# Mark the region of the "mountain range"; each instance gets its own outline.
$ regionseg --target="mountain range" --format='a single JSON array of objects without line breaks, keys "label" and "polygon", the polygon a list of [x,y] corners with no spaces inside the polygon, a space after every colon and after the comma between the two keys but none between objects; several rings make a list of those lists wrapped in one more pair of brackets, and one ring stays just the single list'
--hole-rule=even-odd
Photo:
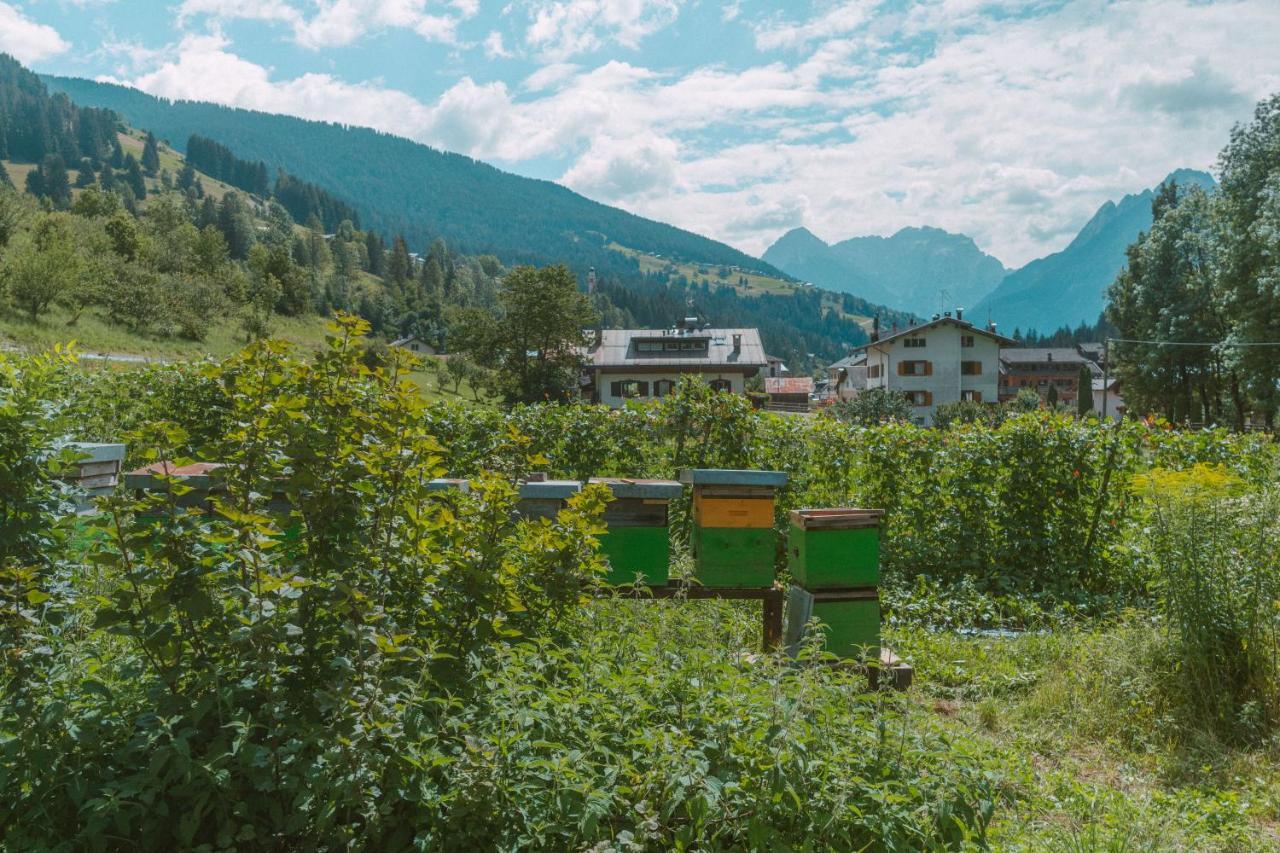
[{"label": "mountain range", "polygon": [[889,237],[869,236],[853,238],[829,245],[803,227],[791,230],[770,247],[762,259],[792,275],[833,290],[855,293],[873,303],[889,305],[922,315],[957,306],[972,305],[995,288],[1008,272],[999,260],[981,251],[970,237],[928,227],[902,229]]},{"label": "mountain range", "polygon": [[[1103,204],[1067,247],[1013,271],[980,250],[971,238],[932,228],[904,228],[890,237],[857,237],[829,245],[803,227],[786,232],[763,255],[764,260],[794,276],[833,290],[854,293],[874,303],[890,305],[924,315],[954,307],[968,308],[972,317],[991,317],[1004,332],[1036,330],[1042,333],[1096,322],[1105,305],[1105,290],[1125,265],[1125,249],[1151,225],[1154,188]],[[1161,182],[1212,189],[1216,184],[1208,173],[1180,168]]]}]

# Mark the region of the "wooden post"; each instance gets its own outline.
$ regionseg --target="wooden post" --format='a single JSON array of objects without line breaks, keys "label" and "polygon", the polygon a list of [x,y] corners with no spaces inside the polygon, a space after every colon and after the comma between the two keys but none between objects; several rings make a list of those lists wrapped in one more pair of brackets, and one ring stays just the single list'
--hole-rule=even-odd
[{"label": "wooden post", "polygon": [[762,628],[763,632],[762,647],[764,651],[776,650],[780,645],[782,640],[783,620],[782,591],[776,587],[767,592],[762,601]]}]

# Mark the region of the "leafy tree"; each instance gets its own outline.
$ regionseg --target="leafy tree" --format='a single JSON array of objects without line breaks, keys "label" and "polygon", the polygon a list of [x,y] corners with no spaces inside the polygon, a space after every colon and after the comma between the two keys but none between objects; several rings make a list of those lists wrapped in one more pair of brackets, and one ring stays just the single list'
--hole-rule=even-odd
[{"label": "leafy tree", "polygon": [[456,353],[443,361],[447,378],[453,384],[453,393],[458,394],[462,382],[471,378],[474,366],[465,353]]},{"label": "leafy tree", "polygon": [[155,177],[160,168],[160,161],[157,143],[153,133],[148,132],[145,139],[141,162],[142,169],[150,176]]},{"label": "leafy tree", "polygon": [[840,420],[862,425],[869,425],[896,422],[910,422],[912,415],[911,405],[902,393],[883,388],[871,388],[863,391],[852,399],[838,402],[830,408],[830,413]]},{"label": "leafy tree", "polygon": [[564,401],[571,398],[577,388],[582,363],[581,348],[585,343],[583,330],[594,326],[596,317],[585,295],[578,291],[576,279],[564,265],[539,268],[521,266],[512,270],[503,281],[500,296],[503,313],[487,343],[472,353],[481,361],[492,363],[500,372],[502,393],[507,402]]},{"label": "leafy tree", "polygon": [[83,266],[66,223],[59,215],[45,215],[36,224],[30,242],[5,255],[4,273],[10,298],[19,309],[25,311],[33,324],[59,296],[78,286]]},{"label": "leafy tree", "polygon": [[15,192],[0,187],[0,252],[3,252],[17,232],[23,217],[21,201]]},{"label": "leafy tree", "polygon": [[1059,398],[1059,393],[1056,385],[1050,383],[1046,396],[1046,403],[1049,408],[1052,409],[1056,408]]}]

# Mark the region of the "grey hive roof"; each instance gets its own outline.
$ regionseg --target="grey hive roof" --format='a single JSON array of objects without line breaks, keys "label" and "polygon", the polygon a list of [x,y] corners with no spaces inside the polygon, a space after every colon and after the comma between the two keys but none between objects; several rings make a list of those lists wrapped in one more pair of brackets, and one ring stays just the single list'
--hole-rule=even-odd
[{"label": "grey hive roof", "polygon": [[[583,350],[587,365],[594,368],[651,366],[656,367],[691,366],[722,366],[760,369],[768,364],[757,328],[741,328],[737,329],[708,329],[689,333],[670,330],[616,329],[604,329],[600,346]],[[690,341],[709,338],[706,354],[696,351],[685,352],[639,353],[636,347],[636,340]],[[734,353],[733,338],[734,334],[742,336],[740,349]]]}]

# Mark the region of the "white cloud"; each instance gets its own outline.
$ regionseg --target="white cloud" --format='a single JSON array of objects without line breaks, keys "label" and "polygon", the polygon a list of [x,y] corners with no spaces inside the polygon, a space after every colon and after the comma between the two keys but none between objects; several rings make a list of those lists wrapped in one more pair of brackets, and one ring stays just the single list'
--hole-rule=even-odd
[{"label": "white cloud", "polygon": [[420,102],[405,93],[370,85],[346,83],[327,74],[308,73],[291,80],[273,82],[268,69],[229,53],[227,42],[220,34],[186,36],[173,50],[174,57],[150,72],[125,81],[143,90],[165,98],[202,100],[263,111],[289,114],[305,118],[356,124],[409,136],[416,136],[427,123],[427,111]]},{"label": "white cloud", "polygon": [[19,8],[0,1],[0,52],[7,52],[23,63],[37,62],[66,51],[70,46],[53,27],[38,23],[25,16]]},{"label": "white cloud", "polygon": [[285,0],[184,0],[178,8],[179,25],[185,26],[192,18],[205,17],[219,22],[238,19],[282,23],[292,30],[293,38],[299,45],[313,49],[351,44],[368,33],[386,29],[404,29],[412,31],[428,41],[450,44],[457,43],[457,25],[477,14],[477,0],[453,0],[447,3],[428,0],[318,0],[303,9]]},{"label": "white cloud", "polygon": [[486,57],[490,59],[501,58],[508,58],[512,56],[511,52],[506,48],[502,34],[497,31],[491,31],[484,40],[484,48]]},{"label": "white cloud", "polygon": [[667,194],[678,189],[678,145],[669,138],[650,133],[638,138],[619,139],[607,136],[598,137],[562,179],[570,187],[595,198],[611,201],[621,199],[632,201],[655,195]]},{"label": "white cloud", "polygon": [[873,10],[880,0],[855,0],[837,4],[820,15],[800,23],[775,19],[754,28],[756,45],[763,50],[783,48],[790,49],[803,47],[812,42],[846,35],[859,29],[868,21]]},{"label": "white cloud", "polygon": [[683,0],[534,0],[528,4],[531,20],[525,33],[525,41],[530,47],[549,59],[560,59],[597,50],[609,44],[616,44],[633,49],[646,37],[668,26],[678,18]]},{"label": "white cloud", "polygon": [[[517,84],[466,75],[429,103],[373,83],[349,83],[327,73],[280,80],[270,70],[235,56],[221,36],[188,36],[157,68],[132,80],[152,92],[374,127],[511,166],[546,157],[568,163],[561,180],[584,193],[760,252],[785,229],[801,223],[833,239],[926,224],[966,233],[1010,266],[1061,247],[1103,202],[1154,184],[1175,167],[1209,167],[1234,121],[1248,118],[1251,103],[1280,87],[1273,35],[1280,30],[1280,4],[1265,0],[1075,0],[1026,15],[987,14],[992,0],[931,0],[900,14],[866,16],[866,4],[825,5],[808,20],[771,21],[754,38],[795,52],[748,67],[703,66],[681,71],[658,71],[617,59],[594,67],[551,60]],[[546,31],[525,45],[546,54],[554,43],[570,53],[619,38],[602,0],[535,5],[546,12]],[[345,37],[337,2],[307,20],[318,41]],[[407,20],[426,6],[407,1],[384,10],[384,21]],[[646,11],[675,5],[618,0],[620,8],[631,2],[633,28]],[[254,7],[263,15],[281,14],[265,0]],[[500,35],[488,50],[508,50]],[[230,4],[236,0],[186,0]]]}]

